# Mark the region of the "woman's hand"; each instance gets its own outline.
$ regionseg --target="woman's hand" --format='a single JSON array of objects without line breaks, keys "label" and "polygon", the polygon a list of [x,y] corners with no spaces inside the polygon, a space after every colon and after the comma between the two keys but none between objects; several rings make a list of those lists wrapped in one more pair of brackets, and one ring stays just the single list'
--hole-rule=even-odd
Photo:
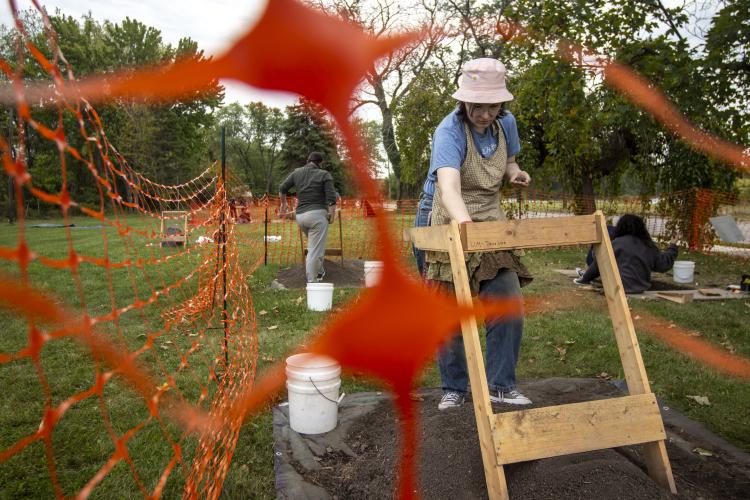
[{"label": "woman's hand", "polygon": [[519,167],[515,160],[516,156],[512,156],[507,159],[507,162],[505,176],[512,185],[516,187],[527,187],[531,181],[530,175]]},{"label": "woman's hand", "polygon": [[520,187],[526,187],[530,184],[531,179],[530,175],[526,172],[522,170],[519,170],[509,176],[509,182],[515,186]]}]

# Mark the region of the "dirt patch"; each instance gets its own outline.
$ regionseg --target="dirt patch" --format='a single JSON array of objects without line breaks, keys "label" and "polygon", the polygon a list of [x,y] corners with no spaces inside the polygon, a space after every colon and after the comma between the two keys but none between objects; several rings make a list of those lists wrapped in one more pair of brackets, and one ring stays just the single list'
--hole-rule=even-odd
[{"label": "dirt patch", "polygon": [[[344,417],[343,429],[335,431],[331,444],[326,444],[326,435],[313,437],[301,436],[287,429],[298,440],[296,456],[283,441],[276,440],[277,459],[288,459],[289,472],[311,489],[306,492],[309,498],[358,499],[391,499],[394,495],[399,447],[396,415],[389,399],[383,394],[380,401],[368,399],[369,410],[352,419]],[[514,464],[505,467],[511,498],[540,499],[606,498],[611,499],[667,499],[673,497],[656,485],[647,474],[638,447],[623,447]],[[420,406],[420,444],[419,457],[420,497],[434,499],[487,499],[483,468],[472,405],[469,400],[462,408],[443,412],[436,410],[441,392],[438,388],[420,391],[424,399]],[[669,415],[664,415],[669,437],[668,450],[677,484],[678,498],[733,499],[745,498],[750,484],[750,457],[677,413],[677,425]],[[522,384],[524,391],[540,406],[599,399],[623,394],[613,383],[588,379],[546,379]],[[300,442],[315,440],[315,445],[310,447],[313,467],[306,466],[298,459]],[[288,487],[278,489],[278,498],[291,498]],[[354,395],[348,404],[361,408],[364,403]],[[709,450],[712,456],[702,456],[692,451],[697,448]],[[339,415],[344,416],[348,411],[343,404]],[[494,411],[507,411],[506,407],[498,405]],[[281,425],[276,412],[273,425]],[[665,413],[673,414],[673,410],[664,409]]]},{"label": "dirt patch", "polygon": [[[364,286],[364,260],[344,260],[343,265],[340,259],[331,260],[327,258],[324,263],[324,268],[326,273],[323,281],[327,283],[333,283],[335,288],[350,287],[360,287]],[[304,264],[300,264],[291,267],[280,269],[275,280],[287,288],[296,289],[305,289],[307,284]]]}]

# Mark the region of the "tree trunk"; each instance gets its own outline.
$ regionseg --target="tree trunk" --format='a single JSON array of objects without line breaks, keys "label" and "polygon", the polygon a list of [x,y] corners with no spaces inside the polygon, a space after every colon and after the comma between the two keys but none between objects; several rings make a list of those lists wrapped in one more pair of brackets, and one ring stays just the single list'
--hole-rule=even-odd
[{"label": "tree trunk", "polygon": [[269,194],[273,193],[272,189],[277,191],[276,186],[274,186],[273,169],[275,160],[271,159],[266,166],[265,170],[266,180],[265,192]]},{"label": "tree trunk", "polygon": [[575,190],[574,209],[574,213],[577,215],[584,215],[593,214],[596,210],[596,204],[594,192],[594,182],[591,170],[590,169],[583,169],[580,174],[581,176],[580,182]]},{"label": "tree trunk", "polygon": [[[15,182],[14,177],[8,174],[7,197],[7,218],[9,223],[13,223],[16,220],[14,193],[15,195]],[[10,155],[12,160],[15,161],[16,157],[13,141],[13,136],[15,128],[14,122],[15,110],[12,106],[9,108],[10,112],[8,116],[7,131],[7,142]]]},{"label": "tree trunk", "polygon": [[393,169],[396,186],[395,200],[401,200],[401,167],[400,163],[401,159],[396,142],[393,121],[393,113],[391,109],[388,105],[382,81],[376,80],[373,85],[380,110],[382,114],[382,122],[381,131],[383,143],[388,159]]}]

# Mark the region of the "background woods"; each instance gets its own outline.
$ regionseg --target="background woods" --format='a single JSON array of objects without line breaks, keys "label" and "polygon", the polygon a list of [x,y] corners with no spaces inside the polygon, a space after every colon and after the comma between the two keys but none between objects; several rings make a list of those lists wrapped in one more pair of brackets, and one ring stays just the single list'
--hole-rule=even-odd
[{"label": "background woods", "polygon": [[[604,83],[602,68],[581,50],[563,58],[560,50],[580,46],[608,60],[619,60],[653,83],[697,126],[735,143],[750,144],[748,43],[750,35],[750,1],[691,2],[668,8],[663,2],[496,0],[421,0],[410,2],[342,0],[317,0],[308,2],[329,14],[360,25],[376,38],[395,31],[423,29],[426,37],[382,60],[370,69],[350,107],[361,123],[373,175],[387,180],[384,194],[393,199],[418,197],[429,163],[431,132],[455,104],[451,97],[463,62],[477,56],[499,57],[509,69],[509,87],[516,97],[509,107],[517,118],[522,145],[519,163],[531,173],[537,189],[577,194],[578,213],[593,212],[595,196],[630,195],[652,196],[696,187],[732,192],[738,188],[738,172],[696,152]],[[121,99],[97,106],[110,141],[133,168],[164,184],[177,184],[209,166],[220,154],[220,127],[226,127],[227,164],[255,194],[274,193],[285,174],[304,163],[309,150],[323,150],[341,195],[357,195],[346,170],[347,157],[334,123],[319,106],[300,100],[282,110],[259,102],[224,103],[224,88],[218,82],[190,98],[167,104]],[[159,30],[131,18],[119,23],[97,21],[92,15],[77,19],[59,13],[51,17],[59,45],[75,77],[124,71],[137,67],[168,64],[182,58],[206,58],[196,41],[184,37],[174,46],[164,42]],[[0,129],[17,153],[25,154],[36,185],[52,193],[59,190],[57,149],[30,129],[25,132],[24,150],[20,152],[13,109],[0,109]],[[70,171],[70,191],[78,200],[93,201],[98,196],[84,171]],[[29,37],[51,57],[52,51],[40,19],[25,13]],[[0,27],[0,51],[9,61],[16,61],[17,41],[13,28]],[[43,106],[33,107],[33,117],[54,130],[59,117]],[[84,147],[76,124],[67,117],[61,125],[73,147]],[[23,70],[27,81],[48,79],[47,73],[27,57]],[[37,201],[26,209],[44,211]],[[5,204],[8,192],[1,190],[0,199]]]}]

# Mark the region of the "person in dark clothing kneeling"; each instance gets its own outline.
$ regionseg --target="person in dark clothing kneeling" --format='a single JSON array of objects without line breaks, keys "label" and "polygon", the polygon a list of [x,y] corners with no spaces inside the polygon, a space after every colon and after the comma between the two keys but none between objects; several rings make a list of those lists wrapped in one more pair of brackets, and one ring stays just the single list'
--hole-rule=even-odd
[{"label": "person in dark clothing kneeling", "polygon": [[[678,253],[674,237],[666,251],[661,252],[650,236],[642,218],[632,214],[624,214],[616,224],[612,245],[625,292],[629,294],[636,294],[648,290],[651,286],[651,271],[665,272],[671,269]],[[595,259],[582,276],[574,280],[577,285],[587,284],[599,276],[599,270]]]}]

